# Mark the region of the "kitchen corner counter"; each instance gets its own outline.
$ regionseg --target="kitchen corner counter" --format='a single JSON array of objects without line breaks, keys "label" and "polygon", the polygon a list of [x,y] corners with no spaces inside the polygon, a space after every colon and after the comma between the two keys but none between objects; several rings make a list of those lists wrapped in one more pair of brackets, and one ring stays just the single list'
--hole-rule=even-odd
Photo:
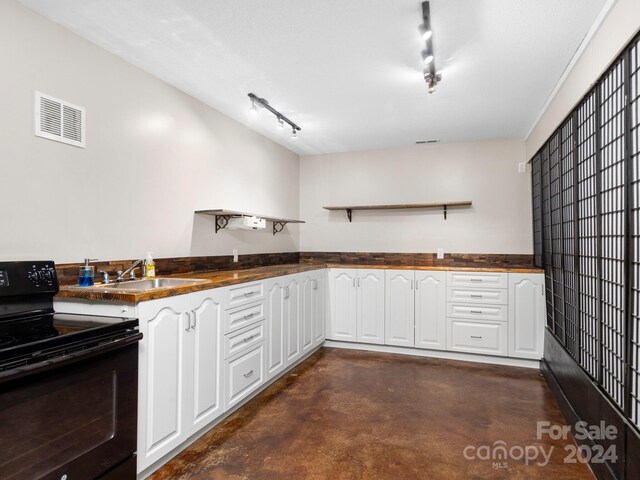
[{"label": "kitchen corner counter", "polygon": [[132,304],[221,287],[321,269],[328,268],[392,269],[403,270],[459,271],[480,272],[521,273],[543,273],[543,270],[535,268],[436,266],[344,264],[324,263],[297,263],[233,270],[223,270],[166,276],[163,278],[185,278],[201,280],[206,280],[201,283],[162,288],[141,292],[122,290],[113,287],[101,288],[99,284],[93,287],[63,286],[55,298],[61,299],[76,299],[105,302],[116,302]]}]

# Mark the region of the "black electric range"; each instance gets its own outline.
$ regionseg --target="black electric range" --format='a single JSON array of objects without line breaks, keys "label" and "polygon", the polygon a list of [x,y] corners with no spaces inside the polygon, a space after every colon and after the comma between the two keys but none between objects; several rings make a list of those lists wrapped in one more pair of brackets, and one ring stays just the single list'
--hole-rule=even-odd
[{"label": "black electric range", "polygon": [[110,474],[122,478],[135,478],[135,462],[137,418],[137,343],[141,338],[136,319],[55,313],[52,299],[59,289],[54,261],[29,261],[24,262],[0,262],[0,426],[0,470],[3,479],[39,478],[109,478]]}]

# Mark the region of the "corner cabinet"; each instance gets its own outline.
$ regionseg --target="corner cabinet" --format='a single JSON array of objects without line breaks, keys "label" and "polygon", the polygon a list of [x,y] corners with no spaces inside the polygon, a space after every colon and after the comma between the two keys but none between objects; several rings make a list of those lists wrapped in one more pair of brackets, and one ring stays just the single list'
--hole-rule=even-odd
[{"label": "corner cabinet", "polygon": [[138,472],[143,470],[179,445],[191,435],[223,412],[221,385],[221,337],[222,291],[209,290],[193,294],[140,303],[139,307],[140,327],[143,337],[139,350]]},{"label": "corner cabinet", "polygon": [[508,348],[509,356],[534,359],[541,359],[543,355],[545,307],[544,274],[514,274],[509,274],[509,304],[508,308],[509,324],[509,343]]}]

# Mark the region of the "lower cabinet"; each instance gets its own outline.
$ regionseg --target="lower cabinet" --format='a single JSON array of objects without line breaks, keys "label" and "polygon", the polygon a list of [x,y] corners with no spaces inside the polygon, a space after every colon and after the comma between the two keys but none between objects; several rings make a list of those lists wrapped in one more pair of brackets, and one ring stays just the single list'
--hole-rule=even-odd
[{"label": "lower cabinet", "polygon": [[414,347],[414,330],[415,302],[414,297],[415,275],[413,270],[386,270],[385,274],[386,278],[385,282],[386,286],[385,319],[385,330],[384,343],[390,345],[410,347]]},{"label": "lower cabinet", "polygon": [[138,427],[138,472],[147,467],[180,444],[187,438],[223,412],[221,383],[222,377],[221,364],[222,358],[221,325],[223,292],[219,290],[209,290],[202,292],[143,303],[139,304],[140,327],[143,337],[139,347],[139,404]]},{"label": "lower cabinet", "polygon": [[301,339],[302,353],[305,354],[323,342],[325,337],[325,321],[324,317],[325,305],[324,289],[325,281],[325,274],[324,270],[315,270],[301,274],[301,302],[300,313]]},{"label": "lower cabinet", "polygon": [[266,381],[264,369],[265,362],[264,347],[264,342],[261,342],[257,347],[233,357],[225,362],[225,390],[226,394],[225,409],[231,408],[249,396]]},{"label": "lower cabinet", "polygon": [[546,309],[544,279],[544,274],[515,274],[509,274],[509,303],[508,307],[509,327],[509,339],[508,352],[509,356],[534,359],[540,359],[543,355],[543,342]]},{"label": "lower cabinet", "polygon": [[449,328],[447,334],[447,349],[453,351],[503,356],[507,355],[507,323],[456,319],[448,319]]},{"label": "lower cabinet", "polygon": [[417,348],[443,350],[446,348],[446,271],[436,271],[416,270],[415,275],[415,341],[414,346]]},{"label": "lower cabinet", "polygon": [[356,288],[357,306],[356,311],[357,337],[357,341],[363,343],[373,343],[380,344],[384,343],[385,329],[385,271],[378,269],[361,269],[357,271]]},{"label": "lower cabinet", "polygon": [[292,275],[285,278],[283,294],[283,309],[285,336],[285,355],[286,365],[290,365],[296,361],[302,356],[301,337],[300,294],[300,279],[299,275]]}]

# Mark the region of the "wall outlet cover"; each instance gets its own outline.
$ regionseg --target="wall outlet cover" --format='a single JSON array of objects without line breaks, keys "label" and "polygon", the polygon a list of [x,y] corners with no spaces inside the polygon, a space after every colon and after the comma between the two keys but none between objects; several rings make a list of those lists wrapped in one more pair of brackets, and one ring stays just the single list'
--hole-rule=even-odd
[{"label": "wall outlet cover", "polygon": [[238,251],[237,249],[233,249],[233,262],[236,263],[238,262]]},{"label": "wall outlet cover", "polygon": [[437,259],[444,259],[444,249],[442,248],[438,248],[437,251]]},{"label": "wall outlet cover", "polygon": [[521,173],[526,173],[526,163],[524,162],[520,162],[518,165],[518,172]]}]

